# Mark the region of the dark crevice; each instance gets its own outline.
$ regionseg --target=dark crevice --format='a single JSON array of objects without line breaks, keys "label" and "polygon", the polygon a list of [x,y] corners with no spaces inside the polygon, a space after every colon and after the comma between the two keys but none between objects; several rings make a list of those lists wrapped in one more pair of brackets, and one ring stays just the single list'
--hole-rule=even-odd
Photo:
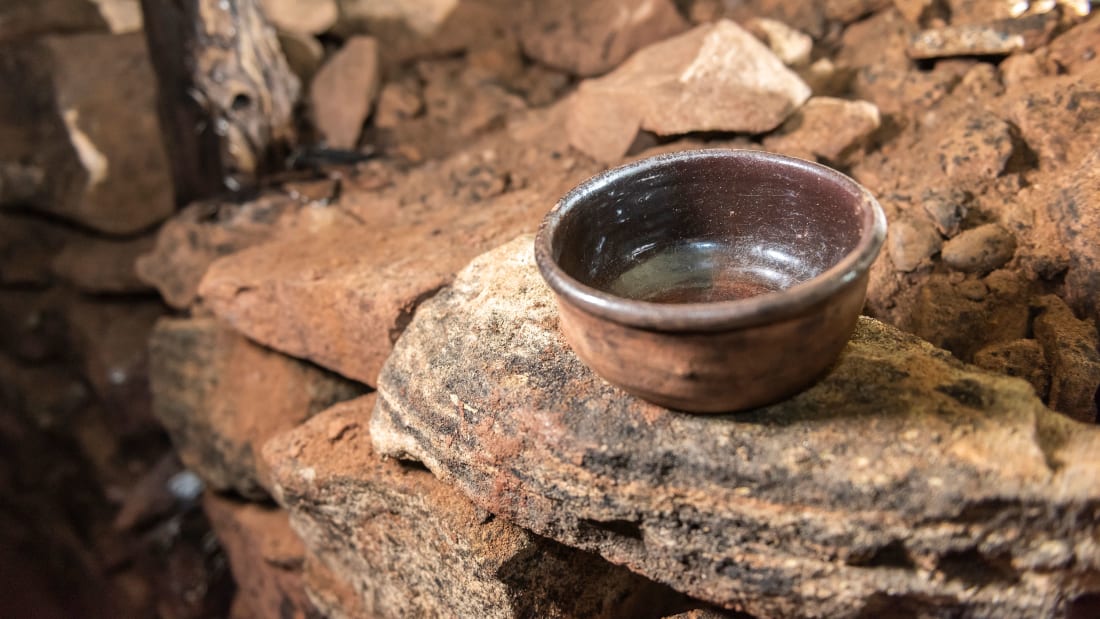
[{"label": "dark crevice", "polygon": [[578,524],[582,530],[586,529],[636,541],[643,541],[644,536],[639,523],[634,521],[618,519],[614,520],[603,521],[592,519],[581,519]]}]

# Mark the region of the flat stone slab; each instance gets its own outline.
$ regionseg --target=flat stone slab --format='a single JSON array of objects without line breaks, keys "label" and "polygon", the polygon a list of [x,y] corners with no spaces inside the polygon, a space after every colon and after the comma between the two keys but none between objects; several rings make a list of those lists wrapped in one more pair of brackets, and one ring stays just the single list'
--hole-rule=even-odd
[{"label": "flat stone slab", "polygon": [[1045,408],[1027,382],[979,370],[914,337],[871,319],[861,319],[851,342],[831,372],[818,385],[788,401],[744,414],[700,416],[674,412],[638,400],[603,382],[580,363],[558,333],[555,303],[533,264],[532,238],[526,235],[473,261],[449,286],[421,306],[382,371],[371,431],[376,452],[418,460],[488,511],[568,545],[589,550],[696,597],[762,616],[887,616],[901,608],[920,616],[1026,617],[1059,615],[1080,596],[1100,589],[1100,431]]}]

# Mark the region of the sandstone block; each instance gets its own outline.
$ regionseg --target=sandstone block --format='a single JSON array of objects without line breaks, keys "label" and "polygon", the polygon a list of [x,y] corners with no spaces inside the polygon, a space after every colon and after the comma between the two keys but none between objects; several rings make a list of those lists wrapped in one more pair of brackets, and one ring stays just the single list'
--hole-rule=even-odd
[{"label": "sandstone block", "polygon": [[615,162],[625,154],[640,128],[663,136],[699,131],[727,131],[762,133],[776,128],[810,96],[810,88],[762,43],[732,21],[723,20],[716,23],[701,25],[686,33],[643,48],[617,69],[604,77],[583,82],[573,98],[567,129],[572,144],[590,156],[605,162]]},{"label": "sandstone block", "polygon": [[263,499],[269,486],[267,474],[258,458],[258,451],[267,439],[296,425],[334,403],[361,394],[361,387],[321,369],[258,346],[211,318],[165,319],[158,323],[150,338],[149,348],[151,357],[150,377],[154,413],[168,431],[183,462],[217,491],[234,490],[247,497]]},{"label": "sandstone block", "polygon": [[378,44],[374,38],[358,36],[347,41],[343,47],[329,58],[316,74],[310,88],[310,100],[315,126],[329,147],[341,149],[354,149],[357,145],[363,124],[371,112],[379,86]]},{"label": "sandstone block", "polygon": [[668,590],[596,557],[529,533],[477,507],[459,493],[423,469],[381,458],[372,451],[369,427],[375,397],[371,395],[333,407],[294,430],[270,440],[263,452],[273,474],[277,500],[289,510],[292,524],[307,545],[337,577],[353,584],[367,617],[659,617],[682,601]]},{"label": "sandstone block", "polygon": [[834,162],[839,161],[863,144],[872,133],[880,127],[880,117],[878,108],[870,102],[845,100],[831,97],[812,97],[784,123],[778,132],[764,139],[764,146],[770,150],[809,159],[817,157]]},{"label": "sandstone block", "polygon": [[236,619],[311,619],[319,615],[307,597],[304,586],[303,572],[306,552],[301,541],[291,528],[286,511],[260,504],[242,502],[207,492],[203,499],[203,508],[228,558],[237,586],[237,595],[232,616]]},{"label": "sandstone block", "polygon": [[1100,488],[1100,429],[1071,421],[1045,407],[1026,382],[973,368],[920,340],[871,319],[861,319],[850,344],[833,369],[815,387],[781,404],[736,415],[688,415],[646,404],[602,382],[575,358],[558,332],[554,300],[534,267],[531,237],[522,237],[472,262],[451,285],[421,307],[383,370],[370,434],[378,453],[418,460],[485,510],[571,546],[587,549],[704,600],[761,616],[876,616],[901,607],[917,614],[985,617],[1055,615],[1077,596],[1097,591]]},{"label": "sandstone block", "polygon": [[0,128],[0,161],[26,161],[46,171],[43,191],[30,206],[109,234],[130,234],[143,230],[167,217],[174,207],[171,179],[156,112],[156,86],[141,32],[123,35],[92,34],[43,38],[29,45],[0,52],[6,59],[0,65],[0,109],[4,114],[0,126],[11,123],[19,126]]},{"label": "sandstone block", "polygon": [[1059,297],[1050,295],[1039,298],[1035,305],[1040,311],[1034,322],[1035,337],[1040,342],[1051,367],[1050,406],[1078,420],[1093,423],[1097,421],[1097,395],[1100,391],[1100,354],[1096,325],[1091,321],[1080,321]]},{"label": "sandstone block", "polygon": [[554,68],[585,77],[603,74],[617,66],[636,50],[687,30],[687,24],[671,0],[569,0],[554,2],[527,0],[523,5],[523,13],[520,19],[519,38],[525,52],[533,58]]}]

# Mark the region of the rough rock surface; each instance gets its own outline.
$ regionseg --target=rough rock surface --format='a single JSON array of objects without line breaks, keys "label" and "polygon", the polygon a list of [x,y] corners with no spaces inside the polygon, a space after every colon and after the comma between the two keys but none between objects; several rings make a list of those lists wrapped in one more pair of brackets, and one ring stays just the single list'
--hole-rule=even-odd
[{"label": "rough rock surface", "polygon": [[880,116],[876,105],[866,101],[856,101],[827,97],[812,97],[783,124],[779,131],[764,139],[764,147],[781,153],[808,159],[819,158],[837,163],[853,150],[863,145],[867,139],[880,125]]},{"label": "rough rock surface", "polygon": [[168,304],[178,309],[185,309],[195,300],[200,282],[210,264],[216,259],[265,242],[289,230],[313,231],[331,224],[351,224],[354,220],[338,209],[326,207],[328,197],[304,196],[287,187],[285,192],[272,192],[245,203],[211,201],[191,204],[159,229],[155,247],[136,260],[135,271],[142,281],[155,286]]},{"label": "rough rock surface", "polygon": [[52,272],[61,279],[70,283],[79,290],[91,293],[110,293],[114,294],[141,293],[151,290],[151,286],[137,277],[135,263],[138,257],[153,248],[155,236],[145,236],[134,239],[118,241],[92,238],[75,239],[59,251],[52,261]]},{"label": "rough rock surface", "polygon": [[974,55],[1007,55],[1017,51],[1034,49],[1047,40],[1057,22],[1048,15],[1035,15],[1024,18],[999,20],[986,24],[971,24],[952,26],[924,31],[913,37],[908,48],[911,57],[919,59]]},{"label": "rough rock surface", "polygon": [[523,15],[520,20],[519,37],[525,52],[531,57],[552,67],[582,76],[600,75],[614,68],[636,50],[682,32],[688,27],[671,0],[570,0],[554,2],[528,0],[523,3]]},{"label": "rough rock surface", "polygon": [[776,128],[811,95],[809,87],[783,64],[765,45],[732,21],[723,20],[716,23],[699,26],[686,33],[643,48],[617,69],[604,77],[583,82],[573,98],[567,128],[572,145],[598,160],[612,162],[625,155],[640,128],[663,136],[699,131],[726,131],[761,133]]},{"label": "rough rock surface", "polygon": [[1093,423],[1098,421],[1097,412],[1098,398],[1100,394],[1100,353],[1097,349],[1097,330],[1094,322],[1078,320],[1062,300],[1056,296],[1048,295],[1037,300],[1036,308],[1039,312],[1034,321],[1034,335],[1043,348],[1051,366],[1053,378],[1050,387],[1050,406],[1081,421]]},{"label": "rough rock surface", "polygon": [[261,499],[267,496],[268,478],[257,453],[267,439],[297,425],[315,413],[335,403],[362,394],[362,387],[318,368],[255,345],[212,318],[160,320],[150,338],[151,363],[150,374],[154,414],[168,431],[182,460],[215,490],[234,490],[246,497]]},{"label": "rough rock surface", "polygon": [[[0,126],[11,122],[21,127],[0,127],[0,160],[31,163],[46,171],[44,191],[31,202],[31,206],[108,234],[130,234],[143,230],[167,217],[174,208],[172,185],[155,106],[155,82],[141,32],[122,35],[90,34],[46,37],[18,48],[0,50],[6,61],[0,65]],[[27,106],[18,114],[19,105]]]},{"label": "rough rock surface", "polygon": [[358,592],[367,616],[400,617],[657,617],[682,601],[676,594],[593,555],[574,550],[521,529],[473,505],[458,492],[421,468],[383,459],[372,451],[369,427],[374,394],[326,410],[294,430],[272,439],[263,449],[276,483],[276,499],[290,511],[292,523],[310,549],[333,573],[351,582]]},{"label": "rough rock surface", "polygon": [[986,224],[963,232],[948,241],[943,247],[942,254],[943,262],[954,269],[970,272],[987,273],[1002,266],[1013,258],[1016,247],[1016,242],[1014,236],[998,224]]},{"label": "rough rock surface", "polygon": [[207,492],[203,499],[203,507],[213,529],[226,553],[237,584],[237,593],[233,616],[242,619],[278,618],[283,619],[313,619],[320,616],[307,597],[304,587],[303,572],[306,553],[302,543],[290,526],[286,512],[277,508],[259,504],[242,502]]},{"label": "rough rock surface", "polygon": [[809,61],[813,48],[813,39],[808,35],[793,28],[782,22],[773,19],[763,18],[755,18],[744,24],[747,29],[767,44],[780,60],[788,66],[803,65]]},{"label": "rough rock surface", "polygon": [[877,616],[902,607],[917,615],[1050,616],[1061,612],[1073,597],[1099,589],[1100,429],[1074,422],[1044,407],[1027,383],[962,364],[943,351],[876,321],[861,318],[851,342],[832,371],[816,386],[786,402],[745,414],[697,416],[676,413],[641,402],[602,382],[578,361],[558,333],[554,300],[536,272],[530,237],[522,237],[470,263],[453,284],[420,308],[383,371],[371,431],[376,451],[391,456],[417,459],[488,511],[567,544],[600,552],[605,558],[703,599],[762,616]]},{"label": "rough rock surface", "polygon": [[54,256],[65,246],[65,242],[73,237],[63,229],[32,217],[0,214],[0,286],[28,286],[39,287],[47,285],[53,280],[51,265]]},{"label": "rough rock surface", "polygon": [[318,70],[310,88],[310,99],[315,126],[329,147],[341,149],[351,149],[357,146],[364,121],[370,115],[379,86],[378,45],[376,40],[370,37],[353,37]]},{"label": "rough rock surface", "polygon": [[276,28],[283,31],[308,34],[319,34],[328,30],[336,23],[339,13],[337,0],[262,0],[261,5],[264,10],[265,15]]}]

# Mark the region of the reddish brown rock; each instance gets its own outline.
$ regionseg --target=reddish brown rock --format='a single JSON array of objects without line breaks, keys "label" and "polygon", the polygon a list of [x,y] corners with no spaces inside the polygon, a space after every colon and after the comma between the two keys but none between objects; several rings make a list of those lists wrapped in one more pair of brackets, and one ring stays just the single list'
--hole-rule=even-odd
[{"label": "reddish brown rock", "polygon": [[1016,241],[1013,235],[998,224],[986,224],[964,231],[945,243],[942,252],[943,262],[952,268],[962,271],[984,274],[1000,267],[1012,259],[1016,249]]},{"label": "reddish brown rock", "polygon": [[1032,50],[1047,42],[1058,21],[1049,15],[1034,15],[1028,17],[998,20],[982,24],[971,24],[952,26],[922,31],[911,39],[907,50],[910,56],[917,59],[939,58],[955,56],[990,55],[1007,55],[1017,51]]},{"label": "reddish brown rock", "polygon": [[608,76],[583,82],[573,98],[567,128],[571,144],[599,161],[615,162],[624,155],[640,128],[663,136],[699,131],[728,131],[759,133],[773,130],[810,96],[809,87],[756,38],[731,21],[725,20],[712,24],[702,25],[684,34],[644,48]]},{"label": "reddish brown rock", "polygon": [[339,13],[338,0],[261,0],[265,15],[275,27],[283,31],[307,34],[319,34],[328,30],[336,23]]},{"label": "reddish brown rock", "polygon": [[332,224],[343,225],[354,223],[354,219],[338,209],[323,208],[329,198],[296,195],[292,190],[270,191],[246,203],[213,201],[192,204],[166,223],[158,233],[155,247],[136,261],[135,270],[141,280],[155,287],[170,306],[180,309],[188,308],[196,298],[199,283],[206,270],[215,259],[265,242],[287,231],[296,230],[315,230]]},{"label": "reddish brown rock", "polygon": [[765,138],[764,146],[770,150],[807,159],[819,158],[834,162],[842,160],[854,150],[862,146],[868,138],[880,125],[879,111],[874,104],[864,101],[853,101],[828,97],[812,97],[783,124],[777,133]]},{"label": "reddish brown rock", "polygon": [[79,290],[92,293],[142,293],[152,288],[138,277],[135,270],[136,259],[153,248],[155,241],[155,236],[146,236],[135,239],[118,241],[90,238],[73,239],[52,260],[52,271],[59,278],[70,283]]},{"label": "reddish brown rock", "polygon": [[217,491],[234,490],[247,497],[264,498],[270,483],[257,453],[267,439],[297,425],[315,413],[335,403],[362,394],[362,387],[317,368],[255,345],[214,319],[165,319],[159,322],[150,339],[149,347],[151,358],[150,378],[155,415],[168,431],[183,462]]},{"label": "reddish brown rock", "polygon": [[1049,47],[1050,53],[1050,58],[1070,74],[1077,74],[1090,71],[1095,72],[1097,64],[1095,60],[1100,51],[1100,21],[1094,17],[1082,22],[1052,41]]},{"label": "reddish brown rock", "polygon": [[290,69],[299,79],[304,84],[308,84],[322,64],[324,57],[324,48],[318,39],[310,34],[288,31],[279,31],[278,36],[279,43]]},{"label": "reddish brown rock", "polygon": [[372,451],[369,427],[374,395],[338,405],[268,443],[263,450],[276,482],[276,499],[290,511],[292,523],[310,550],[338,577],[353,584],[367,616],[548,617],[658,617],[681,602],[679,596],[598,557],[574,550],[523,530],[479,508],[421,468],[383,459]]},{"label": "reddish brown rock", "polygon": [[531,57],[551,67],[585,77],[603,74],[617,66],[636,50],[683,32],[688,26],[671,0],[568,0],[557,2],[543,2],[528,0],[523,3],[523,14],[520,20],[519,37],[525,52]]},{"label": "reddish brown rock", "polygon": [[456,8],[456,5],[471,3],[456,0],[339,0],[341,29],[354,31],[371,30],[371,25],[387,22],[398,22],[408,29],[420,35],[429,35],[435,33]]},{"label": "reddish brown rock", "polygon": [[990,344],[1012,341],[1027,337],[1029,324],[1029,283],[1016,273],[1002,270],[992,273],[982,280],[961,278],[943,274],[933,274],[916,288],[916,295],[900,326],[937,346],[947,349],[964,361],[970,361],[978,350]]},{"label": "reddish brown rock", "polygon": [[415,80],[397,82],[387,82],[380,92],[375,121],[375,125],[380,128],[393,128],[412,118],[424,109],[419,87]]},{"label": "reddish brown rock", "polygon": [[596,551],[613,561],[703,599],[757,615],[854,617],[904,607],[916,613],[985,616],[1056,614],[1075,596],[1096,591],[1100,557],[1092,540],[1098,533],[1100,429],[1076,423],[1044,407],[1026,382],[978,370],[913,337],[869,319],[862,319],[836,366],[816,386],[786,402],[756,411],[726,416],[682,414],[646,404],[604,383],[577,360],[559,334],[554,300],[536,272],[530,237],[522,237],[472,262],[450,286],[420,308],[383,371],[370,434],[379,453],[418,460],[485,509],[566,544]]},{"label": "reddish brown rock", "polygon": [[313,619],[318,613],[306,596],[303,577],[305,550],[301,541],[290,527],[287,514],[280,509],[257,504],[240,502],[208,492],[204,497],[203,506],[212,527],[227,555],[237,586],[237,595],[233,616],[240,619],[278,618],[283,619]]},{"label": "reddish brown rock", "polygon": [[82,32],[112,32],[118,34],[141,30],[141,12],[138,0],[7,0],[0,8],[0,41],[12,39],[26,39],[43,35]]},{"label": "reddish brown rock", "polygon": [[985,347],[975,353],[974,362],[977,366],[1006,375],[1024,378],[1031,384],[1040,398],[1047,400],[1050,384],[1050,367],[1039,342],[1032,339],[1019,339],[1006,342],[998,342]]},{"label": "reddish brown rock", "polygon": [[1007,123],[986,113],[982,112],[965,116],[942,131],[943,138],[938,145],[940,168],[950,181],[961,186],[968,186],[997,177],[1004,169],[1015,149],[1010,127]]},{"label": "reddish brown rock", "polygon": [[780,60],[789,66],[802,65],[809,61],[813,47],[813,40],[809,35],[794,29],[780,21],[766,18],[754,18],[743,26],[767,44]]},{"label": "reddish brown rock", "polygon": [[891,0],[824,0],[824,13],[827,18],[845,23],[853,22],[872,13],[887,7],[891,4]]},{"label": "reddish brown rock", "polygon": [[888,254],[895,269],[902,272],[910,272],[922,266],[930,266],[930,258],[941,250],[943,241],[933,226],[923,219],[900,219],[892,223],[888,231],[887,248]]},{"label": "reddish brown rock", "polygon": [[958,234],[963,220],[967,214],[967,193],[957,190],[949,190],[945,191],[933,188],[923,194],[920,201],[922,209],[938,230],[943,236],[950,238]]},{"label": "reddish brown rock", "polygon": [[350,582],[338,575],[320,559],[307,553],[304,571],[304,580],[306,593],[310,601],[320,614],[327,619],[362,619],[372,616],[367,612],[363,601]]},{"label": "reddish brown rock", "polygon": [[1034,321],[1035,337],[1042,346],[1051,368],[1051,378],[1049,403],[1051,407],[1064,413],[1075,419],[1090,423],[1097,422],[1097,396],[1100,392],[1100,355],[1096,325],[1091,321],[1078,320],[1066,304],[1056,296],[1048,295],[1037,300],[1035,305],[1039,312]]},{"label": "reddish brown rock", "polygon": [[[155,82],[145,49],[144,37],[139,33],[120,35],[91,34],[39,39],[32,44],[0,52],[7,59],[0,66],[0,84],[17,85],[0,89],[0,110],[5,111],[3,123],[14,122],[23,126],[0,130],[0,160],[27,162],[45,171],[44,190],[32,203],[33,207],[109,234],[129,234],[143,230],[167,217],[174,208],[172,187],[155,106]],[[10,117],[8,108],[23,105],[26,118]],[[3,101],[11,96],[24,100],[19,102]]]},{"label": "reddish brown rock", "polygon": [[351,149],[357,146],[362,127],[372,109],[379,86],[378,46],[375,39],[368,37],[353,37],[320,68],[315,76],[310,89],[310,100],[314,123],[321,136],[330,148]]}]

